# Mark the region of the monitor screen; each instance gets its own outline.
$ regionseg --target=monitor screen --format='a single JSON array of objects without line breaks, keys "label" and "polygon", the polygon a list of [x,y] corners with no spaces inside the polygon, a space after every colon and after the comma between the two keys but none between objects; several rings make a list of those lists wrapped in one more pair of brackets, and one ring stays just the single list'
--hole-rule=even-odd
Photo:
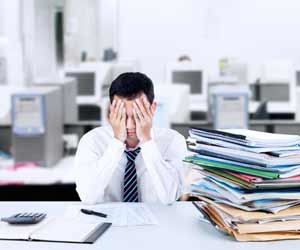
[{"label": "monitor screen", "polygon": [[78,85],[78,96],[94,96],[95,94],[95,73],[93,72],[72,72],[68,72],[67,71],[66,76],[70,77],[74,77],[77,81]]},{"label": "monitor screen", "polygon": [[296,85],[299,86],[300,86],[300,71],[296,71]]},{"label": "monitor screen", "polygon": [[19,134],[38,134],[44,132],[43,114],[42,109],[43,101],[41,96],[13,96],[13,108],[12,106],[13,112],[13,129],[14,133]]},{"label": "monitor screen", "polygon": [[175,83],[186,83],[190,85],[191,90],[191,94],[202,94],[203,90],[202,89],[202,71],[196,70],[193,71],[189,70],[188,71],[184,70],[174,70],[172,73],[172,82]]},{"label": "monitor screen", "polygon": [[266,100],[267,101],[289,101],[290,99],[290,92],[289,85],[285,83],[283,84],[261,84],[260,87],[260,100],[262,101]]}]

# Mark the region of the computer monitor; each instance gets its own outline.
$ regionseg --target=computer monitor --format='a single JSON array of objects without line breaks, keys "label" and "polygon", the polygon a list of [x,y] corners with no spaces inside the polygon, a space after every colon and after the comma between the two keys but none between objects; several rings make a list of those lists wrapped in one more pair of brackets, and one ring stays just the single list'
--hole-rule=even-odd
[{"label": "computer monitor", "polygon": [[267,102],[267,111],[271,118],[282,119],[288,117],[293,118],[296,111],[296,92],[297,76],[297,72],[294,65],[290,61],[280,60],[276,60],[263,63],[260,68],[260,74],[257,74],[257,80],[254,82],[250,82],[251,100],[249,104],[249,108],[251,113],[255,113],[259,105],[263,102]]},{"label": "computer monitor", "polygon": [[244,84],[239,84],[238,81],[237,77],[233,76],[219,76],[215,77],[209,77],[207,87],[207,119],[208,121],[212,121],[213,117],[211,111],[212,113],[212,108],[211,110],[213,98],[212,97],[212,90],[216,87],[222,88],[222,87],[226,88],[231,87],[238,87]]},{"label": "computer monitor", "polygon": [[102,97],[108,97],[109,95],[109,88],[111,84],[111,82],[115,79],[121,74],[127,72],[134,72],[138,71],[138,62],[134,60],[130,61],[124,61],[119,61],[111,63],[111,67],[110,74],[107,74],[107,77],[103,80],[102,91]]},{"label": "computer monitor", "polygon": [[296,86],[299,87],[300,85],[300,69],[296,69],[298,70],[295,70],[295,72]]},{"label": "computer monitor", "polygon": [[260,83],[260,92],[259,90],[260,100],[262,101],[266,101],[273,102],[271,101],[280,102],[289,102],[291,98],[290,87],[290,83],[288,82],[276,83],[268,82]]},{"label": "computer monitor", "polygon": [[0,55],[0,85],[6,85],[7,83],[7,61],[5,57]]},{"label": "computer monitor", "polygon": [[41,78],[35,80],[33,85],[36,86],[43,87],[47,87],[51,86],[60,88],[62,91],[63,112],[64,120],[64,124],[69,124],[76,123],[78,120],[78,113],[76,101],[77,89],[77,83],[75,78],[49,78],[41,79]]},{"label": "computer monitor", "polygon": [[102,95],[102,88],[103,82],[107,75],[111,73],[111,64],[107,63],[83,63],[76,67],[67,67],[64,71],[65,76],[75,78],[77,81],[78,90],[77,93],[77,104],[95,104],[100,106],[100,103]]},{"label": "computer monitor", "polygon": [[258,98],[259,102],[266,101],[268,102],[268,112],[273,113],[295,113],[296,109],[296,77],[294,74],[293,65],[288,61],[275,61],[273,62],[264,63],[262,67],[262,73],[260,81],[257,84],[258,94],[257,92]]},{"label": "computer monitor", "polygon": [[287,60],[270,60],[272,61],[267,61],[262,64],[261,67],[261,77],[260,77],[262,82],[286,82],[290,80],[291,78],[291,74],[293,70],[293,64],[291,61]]},{"label": "computer monitor", "polygon": [[112,80],[113,80],[121,74],[127,72],[134,72],[138,71],[138,61],[136,60],[122,60],[124,61],[119,61],[115,63],[112,64],[112,76],[111,74]]},{"label": "computer monitor", "polygon": [[182,63],[169,64],[167,65],[166,74],[166,83],[187,84],[190,86],[190,110],[194,110],[196,111],[201,110],[203,103],[206,103],[207,91],[207,83],[205,73],[205,71],[199,66],[190,62],[180,62]]},{"label": "computer monitor", "polygon": [[279,82],[275,80],[274,82],[270,81],[264,82],[258,82],[250,84],[250,88],[252,95],[251,94],[250,111],[252,113],[254,113],[258,107],[263,101],[268,103],[267,107],[268,113],[273,114],[294,114],[296,110],[296,89],[295,82],[289,81],[283,82]]},{"label": "computer monitor", "polygon": [[224,58],[219,61],[220,72],[220,76],[225,77],[235,77],[238,84],[243,84],[247,85],[248,83],[248,67],[247,63],[241,61],[237,59],[231,58]]},{"label": "computer monitor", "polygon": [[62,141],[63,128],[62,91],[56,87],[33,87],[13,94],[11,98],[12,110],[12,150],[15,162],[19,162],[30,161],[38,163],[41,166],[53,166],[62,158],[63,154],[63,139]]},{"label": "computer monitor", "polygon": [[248,129],[248,95],[249,95],[247,86],[242,86],[238,87],[234,86],[217,86],[212,88],[211,92],[211,96],[212,100],[210,109],[212,114],[213,120],[214,129],[228,129],[235,128]]},{"label": "computer monitor", "polygon": [[190,112],[189,108],[190,102],[190,84],[180,84],[182,83],[172,84],[163,83],[154,85],[155,99],[156,103],[165,103],[166,108],[165,106],[164,110],[169,113],[167,113],[168,118],[170,121],[170,123],[184,123],[189,121],[190,117]]}]

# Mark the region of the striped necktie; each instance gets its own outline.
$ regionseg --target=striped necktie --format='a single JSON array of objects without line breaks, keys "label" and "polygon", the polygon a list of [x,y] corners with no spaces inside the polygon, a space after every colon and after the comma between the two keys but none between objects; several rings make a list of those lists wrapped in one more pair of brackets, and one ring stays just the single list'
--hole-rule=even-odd
[{"label": "striped necktie", "polygon": [[133,151],[125,151],[126,156],[128,161],[126,165],[124,177],[123,196],[123,202],[138,202],[139,200],[138,194],[137,175],[135,166],[135,162],[134,162],[141,149],[139,148],[138,148]]}]

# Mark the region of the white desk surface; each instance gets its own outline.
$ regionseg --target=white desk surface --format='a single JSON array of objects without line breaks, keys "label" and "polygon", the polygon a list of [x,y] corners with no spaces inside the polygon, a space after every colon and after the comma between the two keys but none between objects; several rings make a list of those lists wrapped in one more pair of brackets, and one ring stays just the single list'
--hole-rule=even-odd
[{"label": "white desk surface", "polygon": [[[119,249],[126,250],[158,250],[162,249],[169,250],[191,250],[195,249],[210,250],[251,250],[264,250],[268,249],[277,250],[285,250],[298,249],[300,241],[294,240],[289,241],[259,242],[237,242],[232,237],[224,235],[205,222],[200,221],[198,212],[190,202],[178,202],[171,206],[155,205],[148,205],[159,220],[159,225],[127,227],[112,227],[93,244],[89,245],[81,244],[53,243],[41,242],[13,241],[6,241],[0,240],[0,249],[7,249],[11,250],[22,249],[48,249],[62,249],[67,250],[88,249],[107,250],[111,249],[115,250]],[[50,215],[61,215],[67,206],[73,204],[80,204],[73,202],[1,202],[0,207],[0,216],[7,216],[20,211],[35,211],[46,212]]]}]

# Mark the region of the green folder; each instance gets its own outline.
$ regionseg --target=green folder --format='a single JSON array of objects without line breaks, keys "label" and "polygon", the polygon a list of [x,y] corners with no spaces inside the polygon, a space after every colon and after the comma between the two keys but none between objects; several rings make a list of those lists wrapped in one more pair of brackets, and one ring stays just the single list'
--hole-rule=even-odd
[{"label": "green folder", "polygon": [[237,164],[231,164],[215,161],[210,161],[205,159],[197,158],[197,159],[192,156],[189,156],[184,159],[185,163],[186,162],[192,163],[200,166],[205,167],[205,166],[220,169],[224,169],[242,173],[248,174],[265,178],[270,179],[272,179],[279,178],[279,174],[277,170],[271,171],[269,170],[267,171],[241,166]]},{"label": "green folder", "polygon": [[256,188],[254,184],[253,183],[242,179],[229,173],[222,171],[224,170],[203,166],[204,169],[202,173],[206,176],[211,176],[211,175],[224,180],[227,181],[231,182],[240,186],[243,188],[250,189],[254,189]]}]

